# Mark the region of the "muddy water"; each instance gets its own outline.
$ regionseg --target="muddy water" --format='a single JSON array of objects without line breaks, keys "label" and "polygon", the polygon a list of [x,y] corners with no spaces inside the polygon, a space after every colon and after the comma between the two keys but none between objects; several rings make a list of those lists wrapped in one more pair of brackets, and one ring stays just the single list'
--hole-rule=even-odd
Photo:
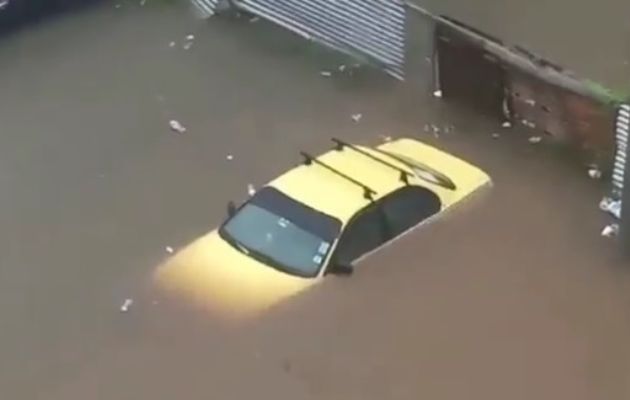
[{"label": "muddy water", "polygon": [[[0,317],[0,394],[7,399],[168,399],[172,398],[415,399],[425,395],[435,399],[564,398],[583,399],[624,398],[630,395],[630,355],[625,342],[630,334],[630,280],[626,267],[615,257],[613,243],[598,236],[603,220],[595,208],[602,188],[575,165],[555,158],[544,146],[530,146],[524,136],[502,130],[498,141],[490,136],[501,128],[408,92],[386,78],[368,73],[352,78],[325,79],[317,72],[340,61],[263,24],[190,21],[184,9],[130,5],[117,9],[107,5],[25,30],[0,43],[0,184]],[[243,198],[248,183],[259,184],[297,162],[297,150],[322,151],[332,134],[372,144],[382,135],[419,137],[478,163],[494,177],[495,187],[473,203],[365,261],[351,279],[332,278],[256,320],[237,327],[181,305],[162,302],[147,285],[154,268],[167,257],[166,246],[182,248],[205,233],[223,217],[227,200]],[[428,123],[455,125],[455,131],[434,136],[421,127]],[[175,117],[189,128],[183,136],[170,132],[166,123]],[[190,51],[181,49],[182,39],[192,32],[197,37]],[[126,297],[135,300],[126,314],[118,310]],[[365,115],[358,125],[349,118],[353,112]]]}]

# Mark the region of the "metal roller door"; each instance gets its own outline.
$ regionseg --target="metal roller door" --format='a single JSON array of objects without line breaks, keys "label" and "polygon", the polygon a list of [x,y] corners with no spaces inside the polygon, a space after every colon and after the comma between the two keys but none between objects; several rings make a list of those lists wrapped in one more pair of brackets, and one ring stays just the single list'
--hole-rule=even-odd
[{"label": "metal roller door", "polygon": [[215,14],[218,4],[221,0],[190,0],[190,1],[194,8],[197,15],[202,18],[208,18]]},{"label": "metal roller door", "polygon": [[386,72],[401,80],[404,78],[405,33],[406,7],[402,0],[236,0],[235,4],[247,11],[260,16],[296,33],[308,39],[318,41],[325,45],[383,68]]}]

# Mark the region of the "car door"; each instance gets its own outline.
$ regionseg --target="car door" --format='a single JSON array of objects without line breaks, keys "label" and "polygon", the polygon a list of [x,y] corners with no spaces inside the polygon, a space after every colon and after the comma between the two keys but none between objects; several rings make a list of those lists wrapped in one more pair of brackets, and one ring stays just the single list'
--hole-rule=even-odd
[{"label": "car door", "polygon": [[397,190],[383,199],[381,206],[386,221],[387,235],[387,240],[392,240],[419,224],[428,218],[438,213],[441,209],[441,202],[438,196],[430,190],[420,186],[406,186]]},{"label": "car door", "polygon": [[350,264],[362,256],[374,250],[387,241],[387,236],[385,228],[385,218],[378,204],[372,204],[362,211],[350,222],[341,235],[334,254],[332,258],[333,263],[338,263],[346,265]]}]

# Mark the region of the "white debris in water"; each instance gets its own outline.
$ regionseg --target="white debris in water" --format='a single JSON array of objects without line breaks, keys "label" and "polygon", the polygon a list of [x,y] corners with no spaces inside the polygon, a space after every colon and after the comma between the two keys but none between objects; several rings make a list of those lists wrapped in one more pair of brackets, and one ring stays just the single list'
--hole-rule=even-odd
[{"label": "white debris in water", "polygon": [[320,75],[326,77],[331,77],[332,75],[333,74],[329,71],[324,70],[320,71]]},{"label": "white debris in water", "polygon": [[128,312],[130,308],[133,304],[133,299],[129,298],[127,298],[123,303],[120,308],[120,311],[123,312]]},{"label": "white debris in water", "polygon": [[343,72],[347,69],[347,66],[345,64],[341,64],[338,68],[338,71]]},{"label": "white debris in water", "polygon": [[176,42],[175,41],[171,41],[169,44],[169,48],[170,47],[172,48],[176,46]]},{"label": "white debris in water", "polygon": [[186,36],[186,40],[184,44],[183,45],[184,50],[189,50],[192,46],[194,42],[195,38],[195,36],[191,34],[190,34]]},{"label": "white debris in water", "polygon": [[521,122],[523,125],[532,129],[534,129],[536,128],[536,124],[534,122],[523,119]]},{"label": "white debris in water", "polygon": [[602,175],[603,175],[601,170],[596,166],[591,166],[588,170],[588,174],[591,179],[601,179]]},{"label": "white debris in water", "polygon": [[612,237],[616,236],[619,232],[619,225],[615,223],[616,224],[610,224],[604,227],[601,233],[601,236],[606,237]]},{"label": "white debris in water", "polygon": [[170,120],[169,123],[170,128],[174,131],[181,134],[181,133],[185,133],[187,130],[179,121],[175,120]]},{"label": "white debris in water", "polygon": [[232,154],[228,154],[226,157],[227,160],[230,161],[234,159],[232,158],[234,158]]},{"label": "white debris in water", "polygon": [[442,98],[442,92],[441,90],[437,90],[433,92],[433,96],[437,98]]},{"label": "white debris in water", "polygon": [[116,4],[115,7],[117,9],[121,8],[121,4]]},{"label": "white debris in water", "polygon": [[528,139],[529,143],[533,144],[537,144],[541,142],[542,141],[542,137],[540,136],[533,136]]},{"label": "white debris in water", "polygon": [[255,23],[259,21],[260,19],[260,17],[256,16],[254,17],[253,17],[250,19],[249,20],[250,23]]},{"label": "white debris in water", "polygon": [[358,114],[353,114],[351,118],[352,118],[353,121],[358,123],[362,118],[362,114],[360,113],[356,113]]},{"label": "white debris in water", "polygon": [[620,219],[621,217],[621,204],[622,204],[621,200],[614,200],[609,197],[604,197],[600,202],[599,206],[600,210],[608,213],[614,216],[615,218]]},{"label": "white debris in water", "polygon": [[491,135],[493,139],[498,139],[500,138],[500,134],[498,133],[494,133]]},{"label": "white debris in water", "polygon": [[247,191],[249,196],[253,196],[256,192],[256,190],[253,184],[249,183],[247,187]]},{"label": "white debris in water", "polygon": [[147,0],[140,0],[140,6],[144,6],[145,5]]},{"label": "white debris in water", "polygon": [[512,125],[510,121],[505,121],[504,123],[503,121],[502,127],[505,128],[510,128]]},{"label": "white debris in water", "polygon": [[174,253],[174,251],[173,247],[169,246],[165,246],[167,247],[165,249],[167,253],[172,254]]},{"label": "white debris in water", "polygon": [[381,135],[379,136],[382,141],[386,142],[390,142],[392,139],[392,137],[387,135]]}]

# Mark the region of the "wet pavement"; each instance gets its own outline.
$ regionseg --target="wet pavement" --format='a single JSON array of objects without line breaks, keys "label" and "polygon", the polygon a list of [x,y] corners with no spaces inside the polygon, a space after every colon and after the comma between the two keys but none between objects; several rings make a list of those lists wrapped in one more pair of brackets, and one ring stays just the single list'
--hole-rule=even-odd
[{"label": "wet pavement", "polygon": [[[108,4],[40,24],[0,42],[0,223],[0,395],[10,399],[237,399],[250,397],[305,399],[533,399],[612,399],[630,396],[630,275],[614,251],[614,242],[598,235],[605,220],[596,208],[604,185],[586,178],[586,171],[543,146],[531,146],[525,137],[441,104],[370,70],[353,77],[324,78],[318,72],[344,61],[264,23],[191,20],[185,8],[129,4],[117,9]],[[224,217],[227,200],[245,198],[248,183],[259,185],[299,161],[298,150],[323,151],[332,135],[367,143],[377,143],[382,135],[418,137],[468,159],[490,172],[495,187],[482,197],[366,260],[352,278],[331,278],[300,297],[243,326],[230,326],[182,305],[159,302],[148,282],[157,265],[169,256],[166,247],[181,248],[207,232]],[[549,38],[549,51],[570,59],[562,34]],[[454,125],[454,132],[425,133],[424,124]],[[583,67],[608,76],[607,64],[599,58]],[[188,132],[177,135],[168,128],[169,119],[180,120]],[[512,35],[526,37],[526,23],[520,20]],[[185,51],[181,45],[188,34],[195,34],[193,47]],[[127,297],[135,300],[126,314],[118,310]],[[616,51],[612,45],[593,47],[593,51]],[[350,119],[353,113],[364,114],[359,124]]]}]

